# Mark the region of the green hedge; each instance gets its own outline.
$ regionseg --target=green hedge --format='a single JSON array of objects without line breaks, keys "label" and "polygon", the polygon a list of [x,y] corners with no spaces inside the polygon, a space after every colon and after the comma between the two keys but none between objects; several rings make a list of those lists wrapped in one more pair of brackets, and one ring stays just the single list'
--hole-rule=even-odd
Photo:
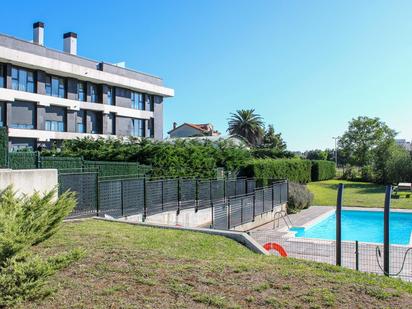
[{"label": "green hedge", "polygon": [[36,169],[38,166],[38,152],[12,152],[10,153],[9,154],[9,168],[14,169]]},{"label": "green hedge", "polygon": [[3,168],[8,166],[8,135],[7,128],[3,127],[1,128],[0,129],[0,167],[2,167]]},{"label": "green hedge", "polygon": [[312,160],[312,173],[311,180],[314,181],[318,181],[332,179],[336,176],[336,170],[335,163],[330,161],[320,160]]},{"label": "green hedge", "polygon": [[242,176],[252,177],[265,180],[272,179],[287,179],[290,181],[301,183],[308,183],[311,179],[311,163],[309,160],[295,159],[280,159],[276,160],[272,159],[255,159],[248,162],[242,170]]},{"label": "green hedge", "polygon": [[87,169],[97,169],[99,172],[99,176],[110,176],[131,175],[137,175],[141,171],[140,164],[133,162],[123,162],[101,161],[93,161],[85,160],[83,166]]},{"label": "green hedge", "polygon": [[45,168],[64,169],[78,169],[82,168],[83,164],[83,161],[81,157],[54,157],[48,156],[46,157],[42,156],[41,159],[41,168]]}]

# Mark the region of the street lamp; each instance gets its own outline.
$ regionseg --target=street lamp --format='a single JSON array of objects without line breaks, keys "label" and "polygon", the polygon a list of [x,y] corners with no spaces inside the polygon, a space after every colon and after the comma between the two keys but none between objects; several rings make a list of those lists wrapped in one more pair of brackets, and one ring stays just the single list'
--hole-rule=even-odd
[{"label": "street lamp", "polygon": [[338,159],[337,152],[337,142],[340,138],[340,136],[336,136],[338,137],[332,137],[335,141],[335,165],[337,166]]}]

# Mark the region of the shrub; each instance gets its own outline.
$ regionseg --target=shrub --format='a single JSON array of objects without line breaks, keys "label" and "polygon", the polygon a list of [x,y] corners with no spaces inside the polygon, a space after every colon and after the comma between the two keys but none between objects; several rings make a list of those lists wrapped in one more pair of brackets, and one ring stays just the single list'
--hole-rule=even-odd
[{"label": "shrub", "polygon": [[263,148],[255,148],[251,150],[251,153],[254,158],[263,159],[267,158],[276,159],[289,158],[294,158],[295,154],[289,151],[285,150],[281,150],[274,148],[267,148],[261,147]]},{"label": "shrub", "polygon": [[75,200],[72,193],[65,193],[55,200],[56,189],[42,196],[38,192],[31,196],[22,195],[18,197],[10,186],[1,193],[0,200],[0,307],[10,306],[20,301],[40,297],[47,292],[44,288],[47,278],[56,271],[66,266],[81,256],[83,252],[76,250],[45,259],[32,255],[29,248],[42,242],[50,237],[56,232],[64,218],[71,212],[75,205]]},{"label": "shrub", "polygon": [[252,177],[265,180],[272,179],[287,179],[293,182],[304,183],[308,183],[311,179],[311,163],[309,160],[293,159],[281,159],[277,160],[269,159],[255,159],[248,162],[243,168],[241,173],[243,176]]},{"label": "shrub", "polygon": [[356,168],[351,166],[347,166],[349,167],[345,167],[343,172],[342,179],[351,181],[355,181],[359,180],[360,177],[358,172]]},{"label": "shrub", "polygon": [[335,163],[330,161],[320,160],[312,160],[311,180],[314,181],[318,181],[332,179],[336,176],[336,170]]},{"label": "shrub", "polygon": [[360,175],[361,181],[370,182],[374,182],[376,178],[375,177],[373,169],[371,165],[369,165],[362,167],[360,170]]},{"label": "shrub", "polygon": [[307,208],[312,204],[313,200],[313,195],[308,189],[306,185],[291,182],[290,181],[289,186],[288,211],[288,213],[296,213],[302,210]]}]

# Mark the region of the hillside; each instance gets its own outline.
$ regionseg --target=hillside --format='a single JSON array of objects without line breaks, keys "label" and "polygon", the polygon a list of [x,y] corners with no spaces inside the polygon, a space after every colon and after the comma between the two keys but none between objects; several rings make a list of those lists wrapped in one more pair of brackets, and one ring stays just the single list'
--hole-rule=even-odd
[{"label": "hillside", "polygon": [[207,307],[228,308],[274,308],[369,307],[412,307],[412,285],[398,280],[356,272],[322,264],[254,254],[235,242],[225,238],[198,233],[159,229],[93,220],[65,223],[60,231],[54,237],[35,249],[42,254],[47,255],[72,248],[79,247],[86,250],[86,256],[67,269],[55,275],[50,282],[51,295],[45,299],[22,304],[21,308],[57,308],[68,307],[91,308],[203,308]]}]

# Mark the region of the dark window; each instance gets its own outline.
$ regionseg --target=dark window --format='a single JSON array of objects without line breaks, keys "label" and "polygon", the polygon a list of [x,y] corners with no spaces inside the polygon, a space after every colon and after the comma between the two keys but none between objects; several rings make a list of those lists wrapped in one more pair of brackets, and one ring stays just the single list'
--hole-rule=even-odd
[{"label": "dark window", "polygon": [[45,85],[46,91],[46,95],[63,98],[65,98],[65,82],[64,78],[57,77],[53,76],[46,76],[46,81]]},{"label": "dark window", "polygon": [[113,99],[113,89],[112,87],[108,87],[107,92],[107,104],[109,105],[113,105],[114,101],[113,103],[114,100]]},{"label": "dark window", "polygon": [[116,133],[116,120],[115,115],[114,113],[110,113],[108,116],[107,131],[108,134],[115,135]]},{"label": "dark window", "polygon": [[144,101],[143,94],[136,92],[132,92],[131,94],[132,104],[132,108],[135,109],[141,110],[145,110],[144,105]]},{"label": "dark window", "polygon": [[34,93],[34,75],[32,71],[16,67],[12,67],[12,89]]},{"label": "dark window", "polygon": [[148,126],[149,132],[151,138],[154,138],[154,118],[150,118],[148,122]]},{"label": "dark window", "polygon": [[44,114],[45,122],[45,129],[46,131],[50,131],[65,132],[66,109],[63,107],[54,106],[50,106],[45,108],[45,116]]},{"label": "dark window", "polygon": [[133,119],[132,122],[133,127],[132,128],[132,136],[141,137],[145,137],[145,120],[141,119]]},{"label": "dark window", "polygon": [[92,102],[97,103],[98,101],[98,92],[97,85],[93,84],[90,84],[90,102]]},{"label": "dark window", "polygon": [[154,111],[154,97],[151,95],[145,94],[145,100],[146,106],[146,110]]},{"label": "dark window", "polygon": [[101,134],[102,122],[102,114],[98,112],[90,111],[88,109],[87,114],[87,122],[90,123],[90,131],[87,133],[100,134]]},{"label": "dark window", "polygon": [[0,102],[0,127],[1,127],[5,126],[5,108],[6,104],[4,102]]},{"label": "dark window", "polygon": [[85,82],[78,81],[77,84],[77,100],[82,101],[86,101],[86,87]]},{"label": "dark window", "polygon": [[16,101],[12,103],[11,118],[11,128],[30,129],[36,129],[36,107],[34,103],[28,102]]},{"label": "dark window", "polygon": [[0,65],[0,88],[6,87],[5,86],[5,71],[4,66],[1,62]]},{"label": "dark window", "polygon": [[86,133],[86,121],[85,112],[84,110],[80,110],[77,112],[76,119],[76,132],[81,133]]}]

